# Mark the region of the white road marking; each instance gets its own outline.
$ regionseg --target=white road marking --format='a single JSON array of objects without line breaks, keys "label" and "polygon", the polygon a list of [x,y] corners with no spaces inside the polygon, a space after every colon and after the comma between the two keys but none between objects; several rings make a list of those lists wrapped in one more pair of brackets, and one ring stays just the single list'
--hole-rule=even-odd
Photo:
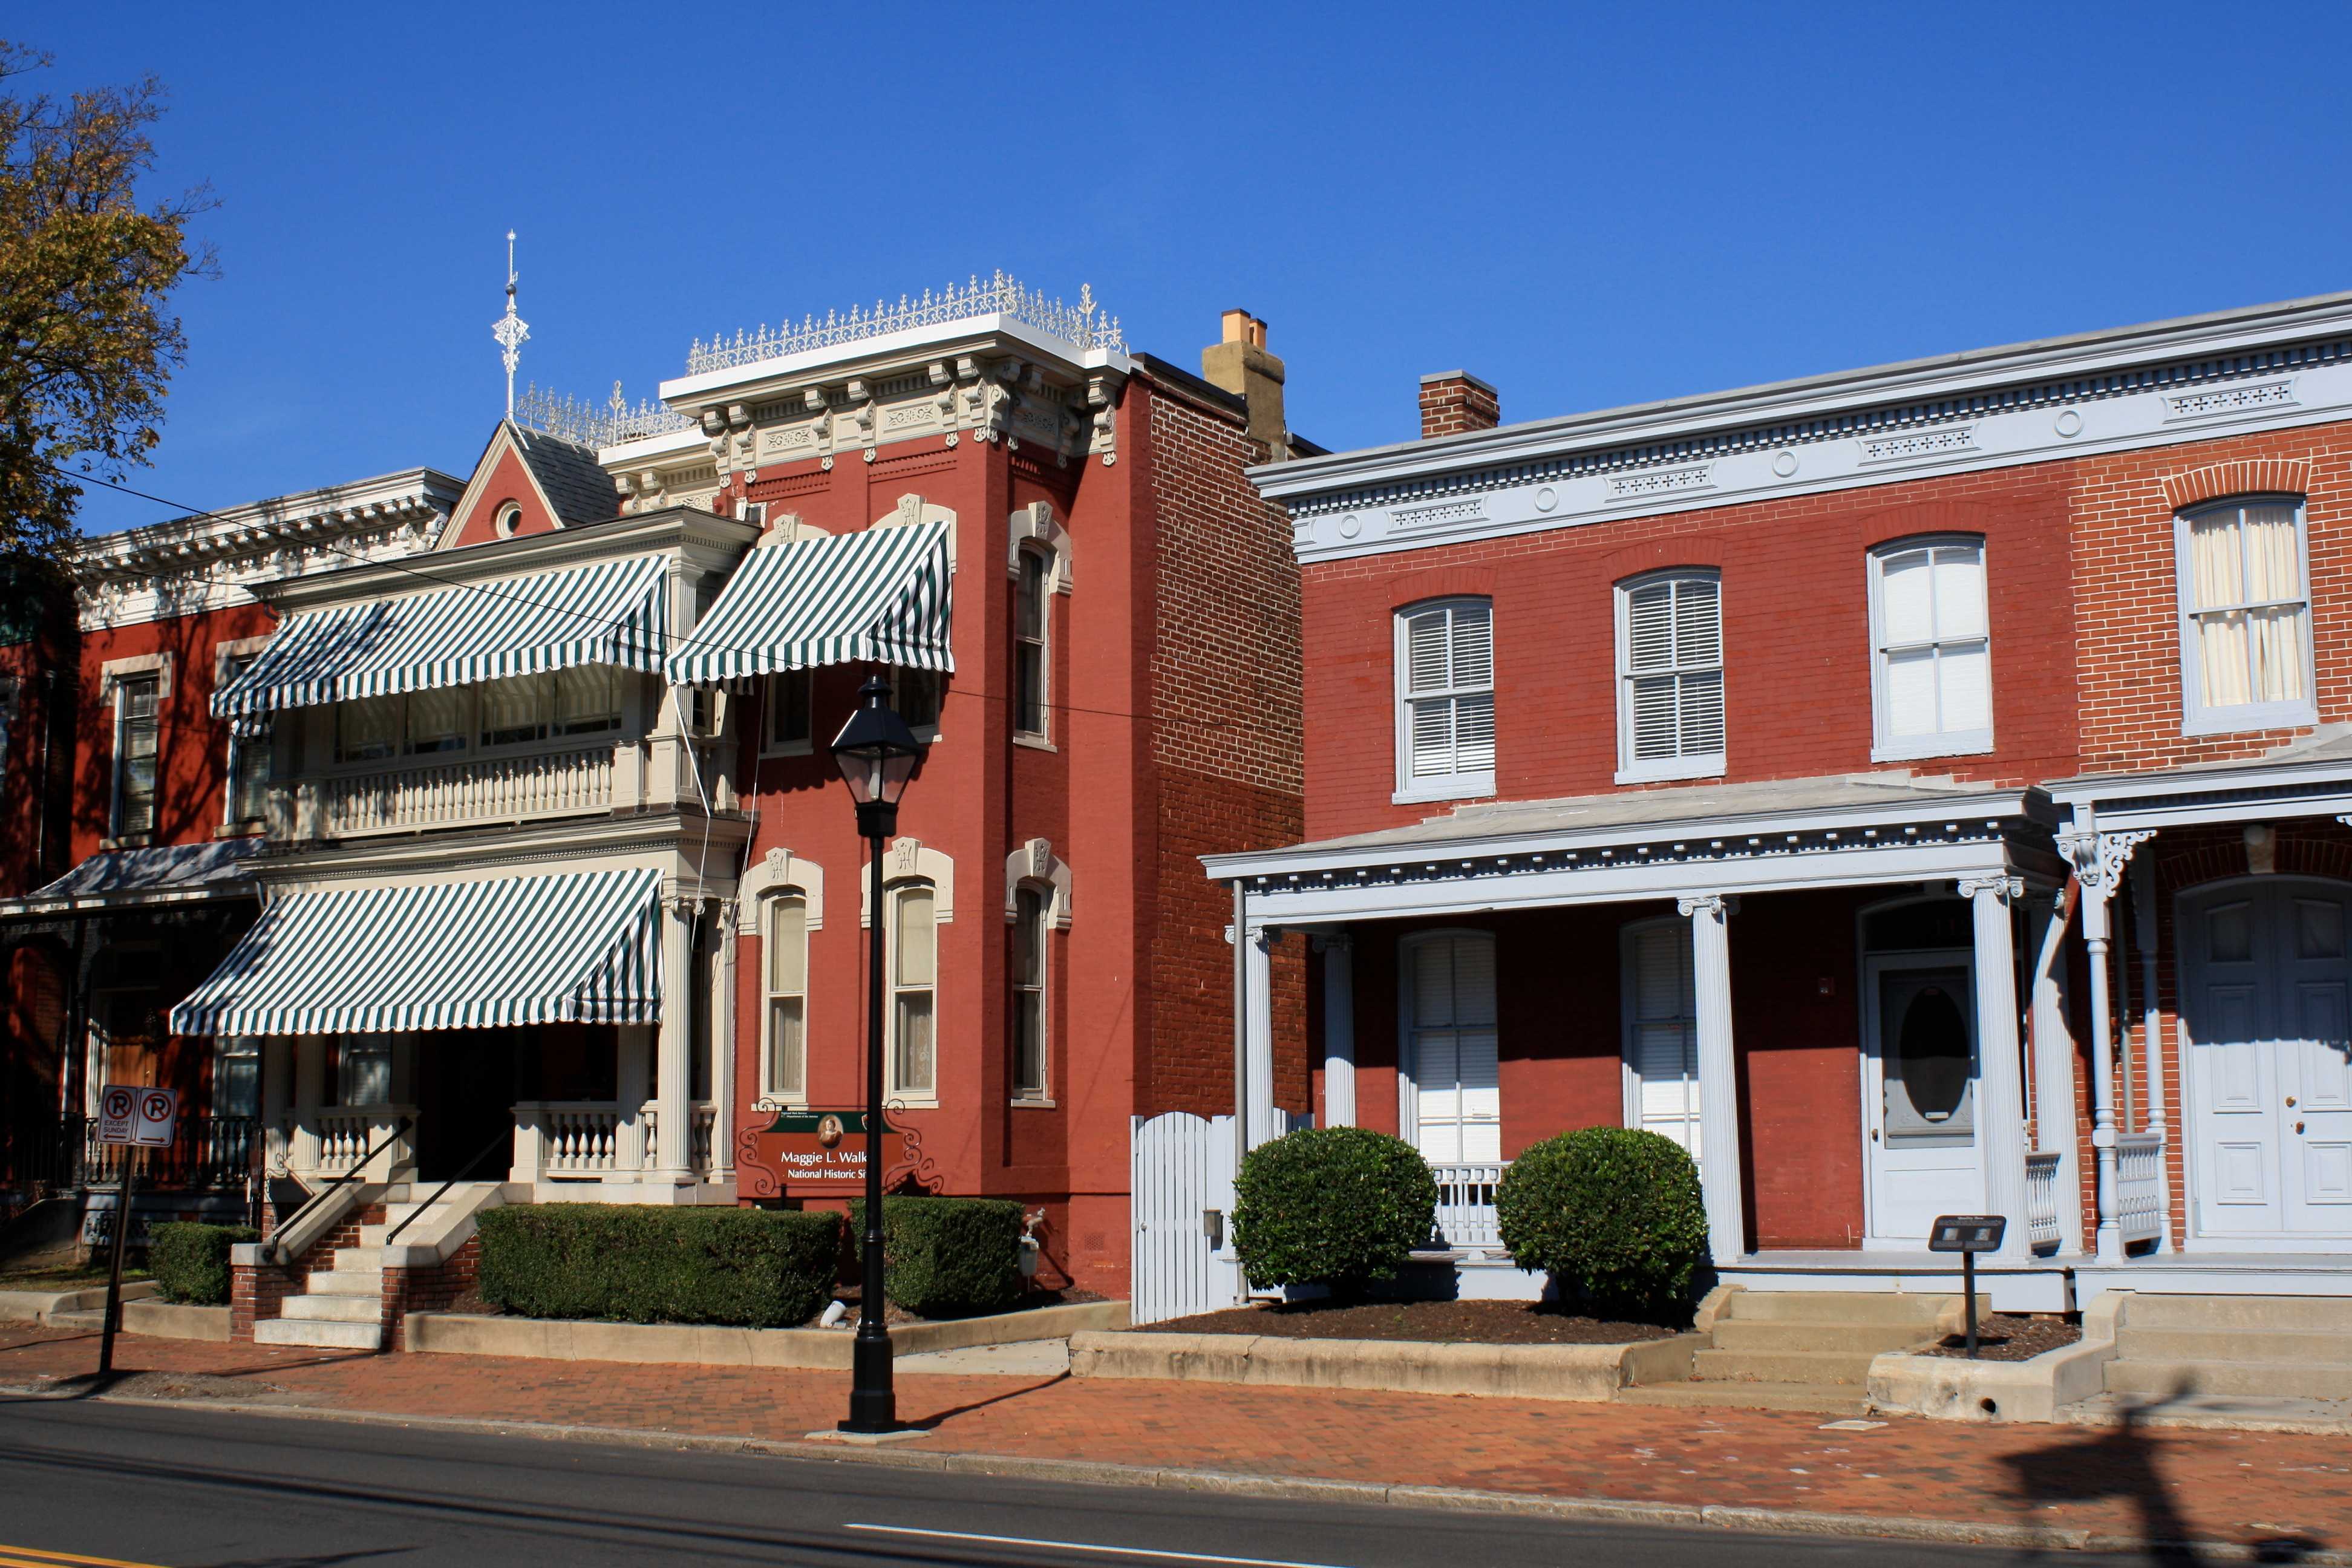
[{"label": "white road marking", "polygon": [[1178,1562],[1229,1564],[1243,1568],[1338,1568],[1331,1564],[1146,1549],[1140,1548],[855,1522],[843,1526],[849,1530],[1011,1546],[1019,1546]]}]

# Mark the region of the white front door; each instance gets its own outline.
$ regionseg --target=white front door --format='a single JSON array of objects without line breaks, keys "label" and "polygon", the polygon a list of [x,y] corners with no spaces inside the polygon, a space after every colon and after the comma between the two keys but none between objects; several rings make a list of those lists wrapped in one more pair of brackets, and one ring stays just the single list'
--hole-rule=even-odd
[{"label": "white front door", "polygon": [[1933,1220],[1940,1215],[1981,1212],[1984,1189],[1976,1136],[1977,1072],[1972,973],[1966,953],[1931,952],[1871,958],[1868,963],[1871,1032],[1866,1055],[1864,1107],[1868,1229],[1866,1247],[1919,1251],[1927,1245]]},{"label": "white front door", "polygon": [[2352,1237],[2352,1008],[2351,887],[2315,879],[2279,879],[2183,896],[2179,919],[2184,972],[2182,1020],[2189,1085],[2189,1175],[2197,1236],[2223,1240],[2291,1240]]},{"label": "white front door", "polygon": [[1432,1165],[1496,1163],[1501,1159],[1495,951],[1494,938],[1482,932],[1417,937],[1406,947],[1404,1013],[1408,1076],[1402,1112],[1411,1139]]}]

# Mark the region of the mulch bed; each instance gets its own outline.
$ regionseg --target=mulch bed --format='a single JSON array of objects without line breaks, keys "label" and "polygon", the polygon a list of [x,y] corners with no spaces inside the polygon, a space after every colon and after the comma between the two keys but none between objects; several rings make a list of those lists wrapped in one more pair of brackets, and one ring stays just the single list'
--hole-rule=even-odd
[{"label": "mulch bed", "polygon": [[[2078,1342],[2082,1336],[2080,1325],[2059,1318],[1994,1313],[1979,1320],[1979,1360],[2018,1362]],[[1965,1334],[1956,1333],[1917,1353],[1966,1358]]]},{"label": "mulch bed", "polygon": [[1667,1338],[1681,1331],[1653,1323],[1597,1320],[1525,1301],[1455,1300],[1339,1303],[1315,1301],[1257,1304],[1149,1324],[1141,1331],[1236,1334],[1300,1338],[1496,1344],[1556,1344],[1619,1343]]}]

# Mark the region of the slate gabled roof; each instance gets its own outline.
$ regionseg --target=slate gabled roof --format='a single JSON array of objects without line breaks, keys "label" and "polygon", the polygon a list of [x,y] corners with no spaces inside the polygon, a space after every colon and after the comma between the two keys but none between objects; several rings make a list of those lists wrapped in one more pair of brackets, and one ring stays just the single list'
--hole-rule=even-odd
[{"label": "slate gabled roof", "polygon": [[600,468],[593,449],[509,422],[509,428],[520,455],[565,527],[610,520],[619,513],[619,498],[611,478]]}]

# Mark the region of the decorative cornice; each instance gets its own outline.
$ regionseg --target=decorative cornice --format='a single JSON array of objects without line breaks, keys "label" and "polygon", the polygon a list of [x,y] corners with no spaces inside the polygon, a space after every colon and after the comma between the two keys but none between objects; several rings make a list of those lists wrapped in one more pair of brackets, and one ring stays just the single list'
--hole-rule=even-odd
[{"label": "decorative cornice", "polygon": [[1126,346],[1118,318],[1100,312],[1088,285],[1082,285],[1079,304],[1074,307],[1029,289],[1000,269],[986,282],[974,274],[965,287],[950,284],[937,295],[928,289],[919,300],[904,294],[895,308],[877,299],[872,310],[829,311],[824,322],[806,315],[802,325],[737,331],[731,342],[721,333],[709,344],[696,339],[688,357],[688,375],[763,363],[905,332],[917,332],[995,317],[1023,323],[1082,353],[1097,350],[1124,354]]}]

